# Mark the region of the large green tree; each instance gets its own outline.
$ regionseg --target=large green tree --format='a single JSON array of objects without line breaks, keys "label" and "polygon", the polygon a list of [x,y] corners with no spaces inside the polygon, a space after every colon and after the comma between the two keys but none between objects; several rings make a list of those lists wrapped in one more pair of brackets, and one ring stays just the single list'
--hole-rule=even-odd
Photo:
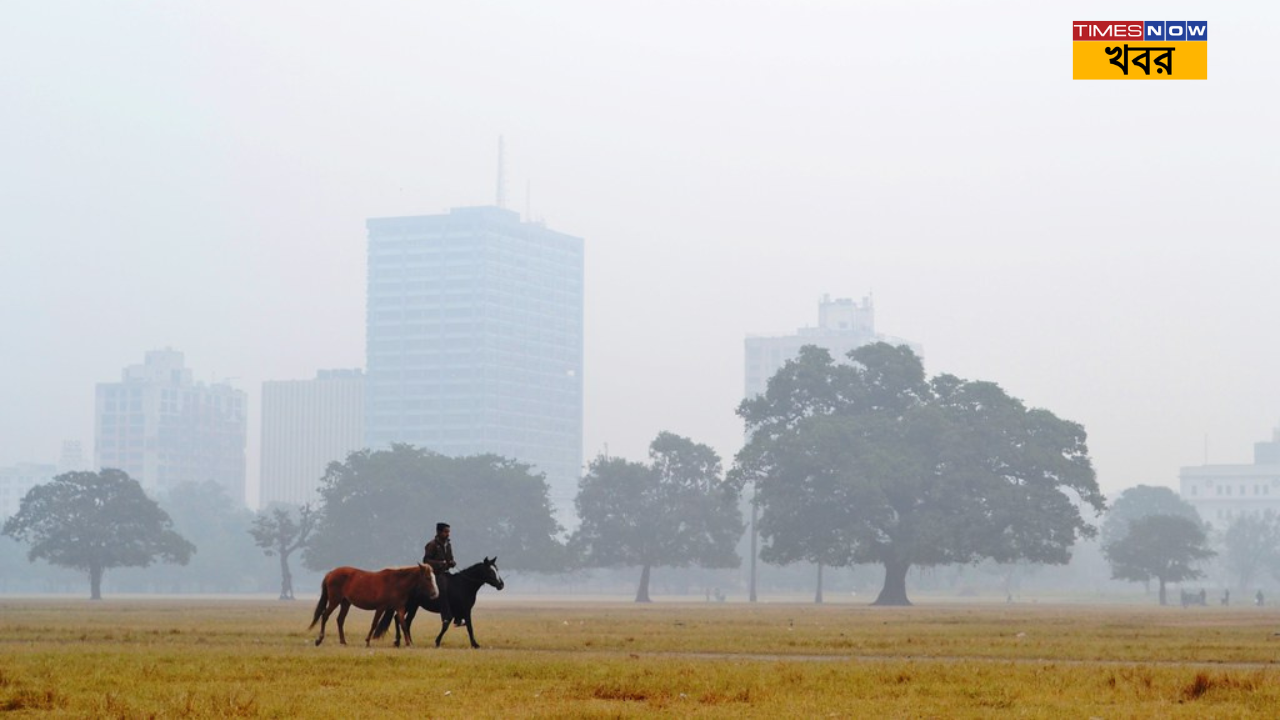
[{"label": "large green tree", "polygon": [[280,600],[294,600],[292,576],[288,560],[294,552],[307,546],[316,524],[317,515],[308,503],[296,508],[279,505],[265,509],[255,516],[252,526],[248,531],[255,543],[267,557],[275,556],[279,558],[281,578]]},{"label": "large green tree", "polygon": [[711,568],[735,567],[741,562],[734,548],[743,528],[738,489],[723,480],[721,459],[710,447],[665,431],[650,444],[648,464],[601,456],[595,459],[581,482],[575,505],[581,522],[569,545],[588,567],[638,566],[642,569],[635,602],[649,602],[650,570],[655,567],[681,567],[693,564]]},{"label": "large green tree", "polygon": [[251,562],[255,549],[247,533],[254,514],[229,495],[223,486],[211,480],[197,482],[191,481],[177,484],[159,499],[160,505],[172,519],[173,529],[194,544],[200,550],[181,570],[169,574],[172,579],[196,591],[239,592],[254,582],[261,573],[263,563]]},{"label": "large green tree", "polygon": [[1200,523],[1201,519],[1196,509],[1169,487],[1138,485],[1126,489],[1112,502],[1107,510],[1100,529],[1100,541],[1103,546],[1112,544],[1122,539],[1127,534],[1131,521],[1150,515],[1167,515],[1182,516]]},{"label": "large green tree", "polygon": [[322,571],[342,564],[370,568],[418,563],[438,520],[453,525],[453,545],[461,565],[467,557],[502,556],[504,568],[551,572],[563,568],[565,551],[556,538],[561,529],[553,517],[546,478],[528,465],[494,455],[450,457],[399,443],[386,450],[352,452],[344,462],[330,463],[321,481],[319,519],[302,557],[305,567]]},{"label": "large green tree", "polygon": [[1166,583],[1195,579],[1204,576],[1197,563],[1216,555],[1208,546],[1206,533],[1201,523],[1183,516],[1157,514],[1140,517],[1130,522],[1128,532],[1120,539],[1103,546],[1103,551],[1111,565],[1113,578],[1143,582],[1156,578],[1159,584],[1159,603],[1166,605]]},{"label": "large green tree", "polygon": [[1103,502],[1087,452],[1084,429],[1045,410],[1029,408],[995,384],[942,375],[929,380],[918,357],[907,347],[876,343],[849,352],[850,363],[836,363],[827,351],[810,345],[771,378],[764,394],[744,401],[738,409],[751,437],[739,455],[732,476],[740,483],[756,483],[761,506],[760,531],[767,544],[761,557],[780,562],[801,559],[830,564],[875,563],[885,566],[885,581],[876,605],[909,605],[905,582],[910,566],[974,562],[987,557],[1004,564],[1021,560],[1054,564],[1066,563],[1076,538],[1093,536],[1094,530],[1080,515],[1079,503],[1101,510]]},{"label": "large green tree", "polygon": [[101,472],[70,472],[55,477],[51,482],[32,488],[21,501],[19,512],[5,521],[3,533],[29,545],[28,559],[44,559],[51,564],[89,572],[92,600],[101,599],[101,579],[106,569],[120,567],[145,567],[157,561],[185,564],[197,548],[172,529],[172,521],[156,502],[149,498],[138,483],[121,470],[104,468]]}]

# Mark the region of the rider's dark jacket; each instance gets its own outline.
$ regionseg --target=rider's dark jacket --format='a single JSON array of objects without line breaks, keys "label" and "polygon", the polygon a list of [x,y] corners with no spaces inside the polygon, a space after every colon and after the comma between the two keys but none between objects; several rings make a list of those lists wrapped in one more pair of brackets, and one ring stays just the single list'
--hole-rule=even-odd
[{"label": "rider's dark jacket", "polygon": [[438,536],[427,543],[424,549],[424,556],[422,562],[431,566],[436,573],[445,573],[456,565],[453,556],[451,544],[447,539],[442,541]]}]

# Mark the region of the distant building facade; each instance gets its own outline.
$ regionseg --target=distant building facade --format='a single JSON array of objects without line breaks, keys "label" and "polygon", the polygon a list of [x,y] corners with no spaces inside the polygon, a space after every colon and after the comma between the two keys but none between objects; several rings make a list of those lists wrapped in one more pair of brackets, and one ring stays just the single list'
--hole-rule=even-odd
[{"label": "distant building facade", "polygon": [[317,502],[319,481],[331,461],[344,461],[349,453],[364,447],[364,411],[365,377],[361,370],[321,370],[313,380],[263,382],[262,390],[262,415],[260,501],[261,506],[276,502],[298,505]]},{"label": "distant building facade", "polygon": [[152,494],[163,493],[183,482],[212,480],[220,484],[237,503],[245,504],[246,449],[246,394],[225,383],[204,384],[195,382],[191,370],[185,367],[183,353],[167,349],[147,352],[143,364],[126,367],[119,382],[96,385],[95,439],[95,465],[99,468],[121,468]]},{"label": "distant building facade", "polygon": [[7,467],[0,467],[0,525],[6,519],[18,512],[23,497],[34,487],[51,481],[58,473],[58,468],[53,465],[26,463],[21,463]]},{"label": "distant building facade", "polygon": [[1203,519],[1219,530],[1223,530],[1237,517],[1248,514],[1258,514],[1268,511],[1280,514],[1280,428],[1276,428],[1271,440],[1255,443],[1253,464],[1223,464],[1182,467],[1180,473],[1180,495],[1195,508]]},{"label": "distant building facade", "polygon": [[825,294],[819,302],[818,326],[801,328],[794,334],[771,336],[748,336],[745,341],[745,378],[744,397],[751,398],[765,392],[769,379],[789,361],[798,357],[801,346],[814,345],[828,350],[836,361],[844,360],[847,353],[861,346],[877,342],[885,342],[895,345],[906,344],[918,354],[924,353],[920,344],[876,332],[873,301],[865,296],[860,303],[848,298],[832,299]]},{"label": "distant building facade", "polygon": [[62,444],[58,466],[58,473],[87,470],[89,465],[85,456],[82,443],[78,440],[65,440]]},{"label": "distant building facade", "polygon": [[368,447],[378,448],[408,442],[452,457],[492,452],[528,463],[546,474],[552,497],[564,520],[570,516],[582,464],[584,240],[521,220],[517,213],[497,207],[454,208],[448,214],[368,219],[368,301],[365,433]]}]

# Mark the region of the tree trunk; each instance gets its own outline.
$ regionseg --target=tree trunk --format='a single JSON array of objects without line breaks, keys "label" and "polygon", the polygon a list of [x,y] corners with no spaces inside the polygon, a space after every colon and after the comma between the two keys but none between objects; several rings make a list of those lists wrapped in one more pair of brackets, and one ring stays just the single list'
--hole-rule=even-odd
[{"label": "tree trunk", "polygon": [[750,550],[751,554],[750,573],[749,602],[753,603],[757,602],[757,561],[758,557],[757,540],[758,503],[757,500],[758,486],[753,484],[752,513],[750,530],[751,534]]},{"label": "tree trunk", "polygon": [[817,575],[815,599],[815,604],[823,604],[823,565],[820,561],[817,565]]},{"label": "tree trunk", "polygon": [[1158,578],[1159,582],[1159,604],[1164,607],[1167,604],[1166,599],[1166,587],[1164,577]]},{"label": "tree trunk", "polygon": [[911,564],[900,561],[888,561],[884,563],[885,569],[885,581],[881,592],[873,604],[877,606],[909,606],[912,604],[907,597],[905,586],[906,575]]},{"label": "tree trunk", "polygon": [[281,591],[279,600],[294,600],[291,575],[289,567],[287,555],[281,553],[280,557],[282,577]]},{"label": "tree trunk", "polygon": [[635,600],[638,603],[647,603],[651,601],[649,596],[650,564],[644,564]]},{"label": "tree trunk", "polygon": [[91,600],[101,600],[101,583],[104,569],[98,565],[92,565],[90,569]]}]

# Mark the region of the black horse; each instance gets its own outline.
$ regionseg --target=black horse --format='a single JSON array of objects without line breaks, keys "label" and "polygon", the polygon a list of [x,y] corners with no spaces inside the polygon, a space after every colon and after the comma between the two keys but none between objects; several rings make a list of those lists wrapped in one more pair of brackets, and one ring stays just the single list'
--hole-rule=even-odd
[{"label": "black horse", "polygon": [[[481,647],[475,640],[472,612],[479,589],[484,585],[490,585],[500,591],[506,586],[499,573],[495,556],[450,575],[443,585],[447,583],[450,606],[455,617],[465,624],[473,648]],[[407,635],[419,607],[433,613],[439,613],[439,601],[428,597],[426,593],[416,593],[410,599],[404,622],[405,631]],[[375,637],[380,637],[386,633],[395,617],[395,613],[387,612],[379,620]],[[436,647],[440,646],[442,639],[448,630],[451,623],[442,620],[440,631],[435,640]],[[395,645],[400,646],[400,627],[397,625]]]}]

